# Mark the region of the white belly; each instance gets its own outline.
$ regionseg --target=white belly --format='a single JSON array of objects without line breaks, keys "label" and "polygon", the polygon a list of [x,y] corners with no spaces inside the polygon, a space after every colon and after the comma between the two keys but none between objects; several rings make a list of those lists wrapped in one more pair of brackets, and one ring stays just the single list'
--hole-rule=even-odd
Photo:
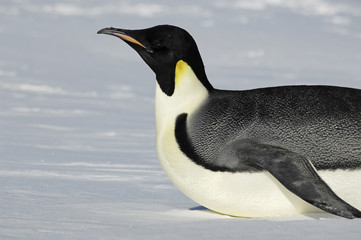
[{"label": "white belly", "polygon": [[[206,169],[190,160],[179,149],[173,134],[170,130],[157,138],[157,151],[160,162],[164,170],[171,180],[183,193],[196,202],[214,211],[228,215],[244,217],[265,217],[315,212],[322,212],[301,199],[286,189],[268,172],[250,173],[242,173],[214,172]],[[321,171],[319,174],[334,191],[344,200],[359,209],[361,209],[361,171],[350,171],[338,170],[333,172],[329,171]]]},{"label": "white belly", "polygon": [[157,151],[160,162],[164,170],[173,183],[187,196],[199,204],[217,212],[233,216],[248,217],[262,217],[292,214],[306,212],[313,212],[320,211],[296,196],[283,187],[274,177],[267,172],[253,173],[242,173],[214,172],[206,169],[187,158],[179,149],[173,134],[170,130],[169,132],[157,138]]}]

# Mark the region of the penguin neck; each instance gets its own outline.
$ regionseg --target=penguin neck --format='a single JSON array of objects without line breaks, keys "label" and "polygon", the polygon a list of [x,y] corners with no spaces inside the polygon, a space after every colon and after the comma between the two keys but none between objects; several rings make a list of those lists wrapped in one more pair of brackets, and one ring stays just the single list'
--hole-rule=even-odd
[{"label": "penguin neck", "polygon": [[177,62],[175,70],[174,89],[173,95],[169,96],[162,91],[158,83],[156,87],[156,115],[157,133],[159,133],[160,129],[173,126],[178,115],[184,113],[190,114],[196,110],[204,101],[208,97],[209,89],[198,78],[190,66],[184,61],[181,60]]},{"label": "penguin neck", "polygon": [[[195,76],[197,81],[203,85],[203,87],[210,91],[214,89],[210,83],[207,78],[202,60],[200,56],[192,59],[188,62],[188,61],[179,60],[167,67],[163,67],[162,71],[160,71],[153,66],[150,65],[152,69],[156,74],[157,83],[158,83],[161,89],[166,95],[171,96],[173,95],[176,87],[177,80],[185,68],[190,68]],[[176,75],[178,71],[178,76]]]},{"label": "penguin neck", "polygon": [[[200,56],[199,55],[198,61],[191,61],[188,67],[193,66],[190,68],[192,68],[199,82],[209,91],[213,90],[214,89],[210,82],[208,80],[204,67],[203,62]],[[177,62],[176,71],[177,71],[178,64],[181,65],[182,65],[186,62],[184,62],[181,60]],[[195,59],[197,59],[196,57]]]}]

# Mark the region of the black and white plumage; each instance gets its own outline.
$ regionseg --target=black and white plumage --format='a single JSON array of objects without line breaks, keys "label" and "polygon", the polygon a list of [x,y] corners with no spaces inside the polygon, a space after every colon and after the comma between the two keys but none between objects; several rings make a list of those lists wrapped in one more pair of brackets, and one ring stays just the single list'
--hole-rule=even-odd
[{"label": "black and white plumage", "polygon": [[112,28],[101,29],[98,33],[113,35],[122,39],[132,47],[155,72],[157,81],[156,98],[157,153],[164,170],[177,187],[193,200],[215,211],[229,215],[247,217],[259,217],[285,215],[323,210],[347,218],[361,218],[361,172],[361,90],[348,88],[325,86],[290,86],[265,88],[243,91],[230,91],[214,89],[206,77],[203,63],[195,42],[188,32],[175,26],[162,25],[142,30],[128,30]]}]

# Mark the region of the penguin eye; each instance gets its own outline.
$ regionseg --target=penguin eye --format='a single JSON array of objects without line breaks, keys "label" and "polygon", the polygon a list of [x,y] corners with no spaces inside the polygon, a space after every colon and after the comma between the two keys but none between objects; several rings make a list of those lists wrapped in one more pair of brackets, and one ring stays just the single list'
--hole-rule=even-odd
[{"label": "penguin eye", "polygon": [[153,41],[151,45],[152,49],[161,50],[159,49],[164,49],[165,47],[165,46],[162,41],[156,40],[154,41]]}]

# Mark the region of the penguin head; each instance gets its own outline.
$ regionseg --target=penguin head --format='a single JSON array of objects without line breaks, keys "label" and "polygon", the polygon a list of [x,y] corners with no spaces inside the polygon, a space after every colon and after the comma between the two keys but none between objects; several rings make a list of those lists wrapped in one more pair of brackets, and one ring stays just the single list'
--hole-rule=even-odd
[{"label": "penguin head", "polygon": [[200,82],[208,89],[213,89],[207,78],[204,69],[203,61],[202,60],[196,44],[191,35],[185,30],[175,26],[167,25],[160,25],[154,27],[137,30],[132,30],[113,28],[105,28],[98,31],[98,34],[106,34],[115,36],[123,40],[136,51],[154,72],[158,83],[163,92],[169,96],[173,95],[175,88],[175,71],[177,63],[182,60],[190,66]]}]

